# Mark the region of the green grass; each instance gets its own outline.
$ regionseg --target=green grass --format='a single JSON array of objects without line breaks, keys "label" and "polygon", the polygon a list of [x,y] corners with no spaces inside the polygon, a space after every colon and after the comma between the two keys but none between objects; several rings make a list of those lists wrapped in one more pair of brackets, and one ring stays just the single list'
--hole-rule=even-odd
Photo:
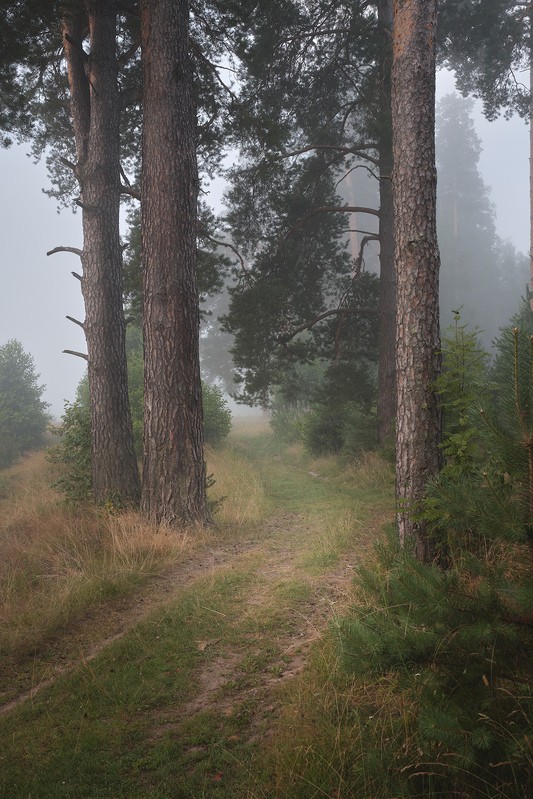
[{"label": "green grass", "polygon": [[[280,454],[269,434],[232,441],[228,458],[240,475],[222,487],[229,493],[219,535],[224,542],[235,540],[235,559],[195,580],[187,590],[176,590],[169,601],[90,661],[82,663],[9,713],[0,716],[0,799],[284,799],[357,796],[345,791],[353,757],[359,762],[361,743],[354,725],[358,717],[351,682],[337,671],[335,650],[329,637],[322,639],[314,628],[310,663],[301,671],[309,653],[309,627],[314,624],[313,607],[322,598],[321,582],[346,554],[365,548],[375,536],[375,520],[391,510],[391,486],[383,479],[369,479],[362,490],[333,460],[312,461],[295,448]],[[239,541],[244,531],[255,536],[254,551],[239,552]],[[246,483],[247,511],[230,493]],[[223,473],[225,456],[217,454],[216,467]],[[299,676],[286,678],[298,664]]]},{"label": "green grass", "polygon": [[[0,760],[0,797],[24,797],[175,796],[172,786],[162,787],[169,777],[184,779],[182,758],[167,761],[161,757],[161,746],[168,747],[167,735],[154,735],[154,728],[164,728],[163,719],[173,710],[194,699],[200,689],[196,676],[197,670],[215,654],[215,648],[202,649],[201,641],[208,640],[235,642],[230,623],[237,613],[250,580],[245,574],[231,572],[182,595],[179,600],[144,623],[89,663],[83,665],[40,694],[32,703],[25,703],[1,721],[3,739]],[[200,734],[197,719],[196,728],[184,729],[179,737],[179,749],[196,745]],[[202,735],[212,742],[214,733],[210,721]],[[197,778],[188,781],[197,787]],[[225,733],[219,729],[216,739]],[[235,733],[232,721],[229,732]]]}]

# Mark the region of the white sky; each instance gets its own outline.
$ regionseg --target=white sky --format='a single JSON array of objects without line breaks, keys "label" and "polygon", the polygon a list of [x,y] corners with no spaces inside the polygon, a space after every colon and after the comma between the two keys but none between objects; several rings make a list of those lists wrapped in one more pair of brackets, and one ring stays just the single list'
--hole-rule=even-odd
[{"label": "white sky", "polygon": [[[58,245],[81,247],[81,217],[67,210],[57,213],[55,202],[41,192],[48,184],[44,163],[36,165],[25,154],[29,147],[22,146],[0,151],[0,274],[2,278],[0,296],[0,346],[13,337],[20,340],[25,350],[33,355],[41,382],[47,386],[46,398],[54,415],[60,417],[65,399],[72,400],[86,364],[81,359],[61,353],[63,349],[86,351],[81,329],[64,318],[67,314],[81,320],[84,316],[79,282],[69,273],[80,270],[79,258],[63,252],[47,258],[46,252]],[[486,184],[491,187],[497,214],[497,226],[500,237],[511,239],[518,249],[527,252],[529,245],[529,140],[527,126],[520,120],[486,122],[479,113],[476,118],[476,126],[483,143],[483,153],[480,165]],[[450,76],[444,75],[439,78],[438,95],[454,90]]]}]

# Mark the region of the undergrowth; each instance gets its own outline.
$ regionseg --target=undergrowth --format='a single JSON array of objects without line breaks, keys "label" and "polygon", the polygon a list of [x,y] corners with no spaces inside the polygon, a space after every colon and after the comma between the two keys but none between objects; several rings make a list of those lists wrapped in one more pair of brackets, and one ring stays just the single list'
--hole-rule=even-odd
[{"label": "undergrowth", "polygon": [[[2,568],[10,573],[4,593],[5,669],[11,680],[19,664],[36,687],[61,649],[48,649],[56,632],[66,636],[84,618],[143,588],[141,583],[199,547],[208,552],[221,539],[236,552],[223,569],[213,565],[188,591],[177,591],[174,598],[114,644],[45,687],[29,701],[2,716],[0,796],[5,797],[147,797],[239,797],[254,799],[314,795],[295,786],[306,782],[304,755],[312,722],[300,725],[296,716],[324,721],[322,702],[328,707],[327,740],[321,755],[324,766],[329,749],[335,770],[340,759],[350,759],[354,735],[346,735],[356,712],[347,707],[354,698],[349,679],[338,670],[329,637],[326,643],[327,665],[313,677],[316,664],[322,663],[320,632],[328,617],[351,599],[345,578],[347,552],[368,550],[391,503],[390,469],[373,456],[348,468],[329,458],[310,460],[298,447],[282,452],[275,448],[270,435],[255,437],[252,432],[235,435],[227,447],[208,454],[208,468],[215,476],[213,499],[220,499],[216,529],[201,534],[147,529],[136,514],[73,512],[50,487],[52,466],[40,457],[22,462],[16,472],[3,473],[1,544]],[[297,697],[284,688],[300,684],[306,708],[292,706]],[[334,731],[334,707],[344,704],[347,720]],[[286,773],[275,742],[283,740],[290,767]],[[336,699],[322,694],[321,682],[332,686]],[[254,542],[253,550],[239,549],[242,536]],[[309,640],[315,640],[310,667],[306,665]],[[337,791],[343,784],[328,777],[326,783]],[[4,702],[15,696],[7,689]]]}]

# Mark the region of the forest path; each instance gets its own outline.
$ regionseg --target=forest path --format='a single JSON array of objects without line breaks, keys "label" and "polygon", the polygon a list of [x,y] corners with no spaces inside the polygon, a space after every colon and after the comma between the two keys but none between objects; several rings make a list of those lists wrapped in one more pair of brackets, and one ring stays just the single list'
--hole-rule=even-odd
[{"label": "forest path", "polygon": [[[241,452],[254,454],[250,467],[258,469],[272,509],[265,520],[235,534],[227,530],[216,531],[208,542],[176,566],[154,577],[133,595],[93,609],[48,642],[44,666],[37,677],[32,662],[18,664],[16,679],[21,688],[14,697],[0,705],[0,714],[7,713],[51,685],[60,677],[82,663],[90,663],[99,653],[122,637],[166,603],[174,601],[178,593],[189,588],[199,578],[214,577],[217,571],[238,567],[245,560],[257,562],[257,577],[261,582],[275,584],[280,580],[294,579],[300,570],[296,563],[306,551],[311,558],[315,542],[323,532],[324,518],[319,512],[339,490],[316,472],[308,472],[300,465],[288,464],[280,455],[256,457],[254,437],[238,442]],[[333,567],[320,575],[314,574],[314,596],[309,601],[309,615],[304,618],[308,641],[314,637],[349,586],[357,553],[345,553],[341,559],[334,551],[322,557],[333,562]],[[303,634],[298,632],[292,646],[299,644]],[[256,606],[260,603],[255,594],[249,600]]]},{"label": "forest path", "polygon": [[[192,784],[191,795],[195,795],[206,768],[216,775],[219,749],[209,742],[209,735],[225,735],[227,747],[256,747],[269,738],[282,705],[280,690],[305,668],[313,645],[334,618],[352,602],[354,568],[391,516],[390,485],[361,490],[339,470],[332,474],[295,451],[277,455],[270,445],[250,437],[236,441],[233,447],[259,477],[268,506],[262,520],[234,529],[222,525],[179,564],[146,582],[136,594],[95,609],[50,643],[45,669],[34,679],[30,662],[17,678],[23,689],[0,707],[0,714],[15,730],[20,712],[25,728],[35,723],[32,739],[49,736],[49,729],[63,726],[64,713],[75,716],[84,709],[79,723],[80,732],[93,717],[91,702],[100,702],[105,692],[136,696],[119,702],[119,712],[131,701],[137,711],[142,705],[143,746],[166,747],[169,741],[180,741],[180,757]],[[147,659],[153,671],[136,685],[128,673],[146,674]],[[39,714],[52,713],[45,732],[39,729]],[[79,732],[75,744],[77,756],[84,743]],[[35,776],[37,795],[48,795]],[[97,691],[97,698],[85,699],[87,692]],[[121,686],[105,687],[114,678]],[[148,698],[148,690],[155,690],[157,697]],[[69,752],[69,743],[63,743],[62,752]],[[203,723],[207,727],[201,735],[198,729]],[[71,711],[64,706],[74,700]]]}]

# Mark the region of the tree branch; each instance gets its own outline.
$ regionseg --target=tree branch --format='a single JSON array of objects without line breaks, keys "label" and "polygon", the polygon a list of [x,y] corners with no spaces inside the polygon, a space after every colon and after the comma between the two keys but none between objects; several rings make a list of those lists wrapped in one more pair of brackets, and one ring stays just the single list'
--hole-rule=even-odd
[{"label": "tree branch", "polygon": [[83,254],[82,250],[78,248],[66,246],[59,246],[47,252],[46,255],[49,256],[55,254],[59,252],[67,252],[72,253],[76,255],[81,258]]},{"label": "tree branch", "polygon": [[[288,333],[279,336],[277,341],[274,346],[275,347],[287,343],[300,333],[312,327],[319,322],[329,317],[336,315],[347,315],[354,312],[351,308],[342,307],[323,312],[313,319],[299,326]],[[358,308],[356,313],[372,314],[376,314],[378,310],[369,308]]]},{"label": "tree branch", "polygon": [[376,145],[370,143],[357,145],[353,147],[343,147],[332,145],[309,145],[300,149],[283,153],[278,158],[285,158],[297,156],[314,150],[329,151],[334,151],[340,155],[355,155],[376,165],[379,166],[379,160],[363,151],[367,149],[376,149]]},{"label": "tree branch", "polygon": [[231,244],[227,242],[222,240],[218,240],[209,235],[203,227],[199,229],[199,235],[205,238],[212,243],[218,246],[222,246],[228,248],[235,254],[239,261],[241,265],[243,272],[248,273],[249,270],[243,257],[235,247]]},{"label": "tree branch", "polygon": [[133,57],[140,47],[140,38],[137,38],[131,45],[131,46],[120,55],[117,60],[119,67],[125,66],[129,60]]},{"label": "tree branch", "polygon": [[75,272],[71,272],[72,275],[81,282],[82,280],[82,276],[79,274]]},{"label": "tree branch", "polygon": [[59,159],[60,163],[72,170],[76,175],[77,172],[77,165],[74,163],[68,160],[67,158],[60,156]]},{"label": "tree branch", "polygon": [[80,327],[84,330],[84,323],[68,315],[66,315],[66,319],[67,319]]},{"label": "tree branch", "polygon": [[63,350],[63,353],[68,354],[70,354],[74,356],[79,357],[87,361],[88,361],[88,355],[84,353],[79,352],[70,350]]},{"label": "tree branch", "polygon": [[359,252],[355,260],[354,275],[355,279],[360,273],[362,268],[363,262],[364,250],[366,245],[371,241],[379,241],[380,239],[379,235],[375,234],[371,234],[363,237],[360,244]]},{"label": "tree branch", "polygon": [[139,201],[141,200],[141,192],[133,187],[129,186],[121,185],[121,193],[130,196],[135,199]]},{"label": "tree branch", "polygon": [[377,209],[367,207],[351,206],[345,205],[347,206],[324,206],[313,209],[300,217],[297,224],[288,230],[284,237],[286,239],[297,230],[301,229],[304,223],[315,216],[322,213],[363,213],[372,215],[380,218],[381,214],[379,210]]}]

